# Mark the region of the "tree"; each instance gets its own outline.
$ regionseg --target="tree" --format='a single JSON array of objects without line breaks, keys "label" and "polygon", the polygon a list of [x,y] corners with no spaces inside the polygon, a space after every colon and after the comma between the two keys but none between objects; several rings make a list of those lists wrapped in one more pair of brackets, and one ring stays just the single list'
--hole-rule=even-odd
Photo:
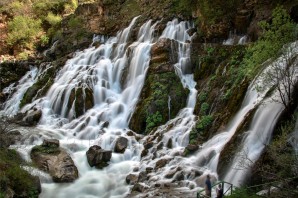
[{"label": "tree", "polygon": [[282,51],[284,51],[279,59],[273,63],[268,71],[264,76],[264,81],[263,83],[267,86],[272,87],[272,89],[277,90],[278,94],[277,96],[271,98],[274,102],[278,102],[283,104],[286,110],[290,110],[293,106],[295,101],[293,95],[298,89],[298,42],[296,42],[291,44],[284,47]]}]

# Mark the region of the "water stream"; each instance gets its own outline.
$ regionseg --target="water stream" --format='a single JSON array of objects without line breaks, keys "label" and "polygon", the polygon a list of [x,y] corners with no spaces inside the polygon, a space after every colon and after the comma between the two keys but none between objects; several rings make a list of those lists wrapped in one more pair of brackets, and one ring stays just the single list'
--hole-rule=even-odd
[{"label": "water stream", "polygon": [[[169,118],[167,123],[159,127],[139,142],[132,136],[127,136],[129,122],[143,86],[149,64],[151,47],[156,39],[153,35],[155,27],[158,22],[153,24],[151,19],[140,27],[136,40],[131,42],[131,34],[138,17],[132,20],[129,26],[115,36],[108,38],[100,36],[94,36],[93,43],[89,48],[74,54],[73,58],[69,59],[64,66],[58,73],[53,84],[45,97],[34,101],[24,107],[21,111],[26,111],[34,107],[42,110],[42,117],[36,129],[26,129],[27,140],[15,147],[23,154],[25,159],[30,160],[29,153],[33,146],[41,143],[44,138],[54,138],[59,139],[61,147],[65,148],[71,155],[79,171],[79,179],[69,184],[59,184],[51,182],[46,174],[35,171],[41,177],[46,179],[42,180],[42,193],[39,197],[46,198],[55,197],[59,198],[68,197],[123,197],[129,192],[130,186],[126,185],[125,178],[129,173],[145,171],[149,167],[156,170],[148,174],[149,180],[143,184],[149,188],[159,184],[171,183],[175,179],[183,177],[180,187],[187,189],[199,189],[203,187],[206,174],[210,174],[218,180],[217,169],[220,154],[248,113],[257,107],[249,129],[241,144],[239,153],[244,152],[254,161],[258,159],[266,143],[270,140],[272,130],[279,115],[283,109],[281,104],[268,102],[269,99],[265,100],[264,105],[260,105],[270,87],[265,87],[260,93],[254,89],[263,83],[261,75],[252,82],[248,89],[240,109],[227,125],[225,130],[220,132],[203,144],[197,152],[190,157],[183,157],[183,152],[189,141],[189,134],[198,119],[193,113],[196,103],[197,92],[190,61],[191,42],[192,38],[187,32],[193,25],[188,22],[175,20],[169,21],[160,38],[169,38],[176,44],[171,47],[178,47],[178,62],[174,65],[175,71],[184,87],[190,90],[186,107],[181,110],[175,118]],[[128,139],[128,146],[123,154],[113,153],[109,166],[101,170],[89,167],[86,157],[86,152],[91,145],[99,145],[106,150],[113,150],[118,136],[122,136]],[[0,114],[13,115],[19,111],[18,107],[25,92],[42,72],[33,67],[19,82],[16,86],[12,85],[3,91],[14,93],[4,105],[4,109]],[[231,166],[224,179],[238,185],[249,171],[242,172],[236,170]],[[76,110],[76,99],[72,99],[72,94],[80,91],[83,99],[82,105],[83,115],[78,116]],[[154,143],[145,157],[141,158],[144,143],[151,141]],[[87,101],[87,93],[90,89],[93,94],[93,105],[90,109],[85,105]],[[159,168],[155,168],[159,160],[167,161],[166,166]],[[168,101],[169,116],[171,108],[171,99],[169,96]],[[239,160],[236,155],[233,165],[237,164]],[[100,43],[98,47],[93,46],[94,42]],[[268,72],[270,66],[262,72]],[[199,170],[202,174],[196,175]],[[168,177],[171,173],[174,177]],[[132,170],[137,167],[137,171]]]}]

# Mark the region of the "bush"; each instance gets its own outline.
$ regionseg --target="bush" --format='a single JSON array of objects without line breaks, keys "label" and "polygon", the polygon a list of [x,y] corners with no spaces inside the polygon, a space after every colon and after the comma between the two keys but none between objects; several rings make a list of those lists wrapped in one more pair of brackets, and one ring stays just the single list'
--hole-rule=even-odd
[{"label": "bush", "polygon": [[56,26],[60,24],[62,20],[62,17],[58,15],[56,15],[51,12],[50,11],[45,19],[51,26]]},{"label": "bush", "polygon": [[279,52],[283,45],[295,40],[298,37],[295,34],[297,27],[292,21],[286,10],[281,7],[282,6],[278,6],[273,10],[272,17],[272,22],[261,21],[259,24],[263,31],[263,33],[259,40],[249,47],[244,58],[243,64],[246,65],[247,73],[250,78],[254,77],[258,72],[262,63],[271,58],[273,59],[278,56],[279,56]]},{"label": "bush", "polygon": [[38,36],[41,32],[42,31],[41,26],[41,21],[39,20],[34,19],[27,16],[16,16],[13,20],[8,23],[8,32],[9,30],[7,41],[9,45],[21,44],[21,45],[25,46],[29,46],[30,42],[33,42]]}]

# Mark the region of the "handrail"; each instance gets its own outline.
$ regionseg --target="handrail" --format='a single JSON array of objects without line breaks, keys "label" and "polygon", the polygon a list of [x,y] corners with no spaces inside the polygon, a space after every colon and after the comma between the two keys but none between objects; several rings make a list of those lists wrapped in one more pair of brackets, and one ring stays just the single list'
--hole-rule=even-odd
[{"label": "handrail", "polygon": [[[229,186],[229,187],[223,194],[225,195],[230,189],[232,195],[233,189],[233,184],[225,181],[220,181],[216,183],[211,186],[211,189],[216,186],[220,184],[222,184],[222,188],[224,189],[224,184],[228,184]],[[210,197],[206,195],[202,195],[200,194],[206,190],[204,189],[203,189],[197,192],[197,198],[205,197],[209,197],[208,198]]]}]

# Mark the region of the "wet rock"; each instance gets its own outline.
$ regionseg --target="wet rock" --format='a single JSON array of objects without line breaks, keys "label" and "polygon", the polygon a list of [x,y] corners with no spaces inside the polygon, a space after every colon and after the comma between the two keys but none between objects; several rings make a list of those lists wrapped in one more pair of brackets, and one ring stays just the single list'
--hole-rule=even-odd
[{"label": "wet rock", "polygon": [[107,128],[109,126],[109,122],[107,121],[103,123],[105,124],[102,125],[103,128]]},{"label": "wet rock", "polygon": [[116,141],[116,142],[114,150],[116,153],[124,153],[126,148],[127,148],[128,144],[128,139],[124,137],[119,137]]},{"label": "wet rock", "polygon": [[105,167],[108,166],[108,162],[110,161],[112,155],[112,151],[108,151],[108,150],[101,149],[101,147],[97,145],[94,145],[93,147],[92,145],[86,153],[87,157],[87,160],[90,166],[93,167],[100,168],[100,169]]},{"label": "wet rock", "polygon": [[155,166],[155,170],[156,170],[163,167],[168,163],[169,159],[161,159],[157,161]]},{"label": "wet rock", "polygon": [[143,192],[144,192],[146,188],[145,187],[143,184],[138,183],[136,184],[135,184],[132,190],[132,191]]},{"label": "wet rock", "polygon": [[165,178],[169,178],[167,179],[173,178],[173,177],[177,172],[182,170],[182,168],[180,167],[176,167],[178,168],[172,168],[165,176]]},{"label": "wet rock", "polygon": [[148,150],[147,149],[143,149],[141,155],[141,157],[143,157],[147,155],[148,154]]},{"label": "wet rock", "polygon": [[162,149],[164,145],[163,142],[160,142],[157,146],[157,150],[158,150]]},{"label": "wet rock", "polygon": [[138,180],[138,176],[135,174],[129,174],[126,178],[126,183],[132,185],[136,184]]},{"label": "wet rock", "polygon": [[39,121],[42,115],[42,111],[39,109],[35,109],[31,111],[28,111],[20,124],[27,126],[32,126],[36,125]]},{"label": "wet rock", "polygon": [[49,147],[59,147],[59,140],[55,139],[45,139],[42,144],[42,146]]},{"label": "wet rock", "polygon": [[144,148],[148,150],[148,149],[152,148],[152,147],[154,143],[152,142],[147,142],[144,144]]},{"label": "wet rock", "polygon": [[166,146],[167,148],[171,149],[173,144],[172,143],[172,139],[170,138],[167,143]]},{"label": "wet rock", "polygon": [[147,173],[145,171],[141,171],[143,172],[140,172],[138,178],[138,182],[142,182],[146,181],[148,177],[147,178]]},{"label": "wet rock", "polygon": [[148,174],[152,172],[153,170],[153,168],[151,167],[146,167],[146,173]]},{"label": "wet rock", "polygon": [[174,177],[174,181],[180,181],[184,180],[184,176],[183,171],[179,171],[181,172],[177,172]]},{"label": "wet rock", "polygon": [[72,182],[76,179],[78,178],[78,170],[70,156],[64,149],[57,147],[57,146],[56,142],[55,144],[48,144],[49,146],[42,145],[33,147],[33,148],[30,155],[32,160],[37,166],[39,168],[44,171],[49,173],[52,177],[54,182]]},{"label": "wet rock", "polygon": [[194,144],[188,144],[186,148],[190,153],[192,153],[198,150],[199,146]]}]

